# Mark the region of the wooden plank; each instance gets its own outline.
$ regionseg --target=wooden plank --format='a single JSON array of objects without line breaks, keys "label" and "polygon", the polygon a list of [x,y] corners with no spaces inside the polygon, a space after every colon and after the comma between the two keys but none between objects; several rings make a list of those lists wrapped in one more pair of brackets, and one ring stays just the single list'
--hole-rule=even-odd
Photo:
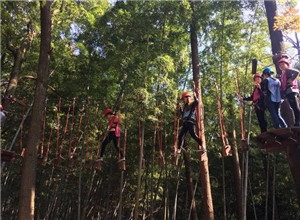
[{"label": "wooden plank", "polygon": [[292,127],[290,128],[283,128],[270,130],[261,134],[257,136],[255,140],[258,145],[259,148],[266,149],[267,152],[281,151],[285,150],[287,146],[294,145],[299,145],[300,143],[300,127]]},{"label": "wooden plank", "polygon": [[259,147],[269,152],[280,151],[284,151],[289,144],[296,144],[294,143],[298,141],[293,138],[290,137],[292,137],[294,133],[292,132],[291,128],[282,128],[278,129],[270,130],[261,134],[257,136],[256,141]]}]

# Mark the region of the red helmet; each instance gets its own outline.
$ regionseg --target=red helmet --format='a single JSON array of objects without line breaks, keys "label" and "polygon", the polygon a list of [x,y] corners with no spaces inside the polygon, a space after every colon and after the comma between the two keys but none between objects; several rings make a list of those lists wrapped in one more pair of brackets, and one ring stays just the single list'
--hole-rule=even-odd
[{"label": "red helmet", "polygon": [[184,99],[184,97],[190,97],[191,96],[189,92],[186,92],[182,93],[182,99]]},{"label": "red helmet", "polygon": [[258,78],[256,77],[261,78],[261,74],[260,73],[255,73],[253,76],[253,80],[255,80],[255,78]]},{"label": "red helmet", "polygon": [[112,114],[113,113],[112,109],[108,109],[110,108],[107,109],[103,111],[103,115],[105,116],[110,113]]},{"label": "red helmet", "polygon": [[290,64],[289,62],[286,58],[282,58],[278,61],[278,65],[283,62],[287,64],[289,68]]}]

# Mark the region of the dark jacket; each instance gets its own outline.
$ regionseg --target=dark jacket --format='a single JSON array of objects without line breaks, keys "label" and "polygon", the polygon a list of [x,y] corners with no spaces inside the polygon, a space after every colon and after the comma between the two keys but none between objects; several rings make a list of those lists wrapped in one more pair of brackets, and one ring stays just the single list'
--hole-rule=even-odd
[{"label": "dark jacket", "polygon": [[[299,71],[295,69],[290,68],[285,71],[286,77],[286,89],[284,91],[285,94],[288,94],[293,92],[295,93],[299,93],[298,83],[297,78],[299,74]],[[292,81],[293,81],[290,85],[288,82],[289,80]],[[282,77],[281,79],[281,83],[283,81]],[[283,77],[283,74],[280,76]]]},{"label": "dark jacket", "polygon": [[185,104],[184,107],[179,109],[182,117],[183,121],[195,122],[196,120],[195,114],[195,110],[197,106],[199,101],[198,100],[196,96],[194,96],[194,100],[192,104],[191,105]]}]

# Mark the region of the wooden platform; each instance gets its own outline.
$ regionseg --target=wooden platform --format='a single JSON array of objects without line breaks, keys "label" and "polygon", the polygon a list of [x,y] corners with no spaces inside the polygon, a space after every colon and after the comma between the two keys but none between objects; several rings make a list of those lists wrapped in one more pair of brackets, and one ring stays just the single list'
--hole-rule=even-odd
[{"label": "wooden platform", "polygon": [[259,147],[263,149],[266,149],[267,152],[284,151],[285,151],[287,146],[291,145],[295,145],[296,146],[300,145],[300,127],[290,127],[288,128],[282,128],[278,129],[270,130],[261,134],[257,136],[255,140]]}]

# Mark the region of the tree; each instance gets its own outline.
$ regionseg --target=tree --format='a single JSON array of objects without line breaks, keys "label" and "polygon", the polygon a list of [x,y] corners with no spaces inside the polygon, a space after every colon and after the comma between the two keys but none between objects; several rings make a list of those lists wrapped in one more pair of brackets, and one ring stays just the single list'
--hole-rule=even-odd
[{"label": "tree", "polygon": [[[198,46],[197,33],[198,31],[194,13],[195,13],[195,5],[194,7],[195,2],[191,0],[191,6],[193,13],[192,19],[190,27],[190,37],[192,54],[191,58],[192,60],[193,76],[193,80],[195,84],[196,93],[199,100],[197,111],[197,124],[198,134],[201,138],[203,142],[204,147],[206,147],[205,142],[204,117],[201,88],[199,70]],[[203,154],[199,153],[199,173],[202,186],[203,207],[205,219],[214,219],[214,215],[210,183],[209,174],[208,162],[207,153]]]},{"label": "tree", "polygon": [[4,66],[10,66],[11,64],[10,59],[13,60],[12,68],[7,85],[6,86],[7,88],[5,92],[1,101],[4,109],[8,111],[11,101],[10,99],[14,97],[15,93],[19,80],[22,76],[21,71],[23,62],[26,58],[26,54],[31,47],[34,40],[37,36],[37,25],[34,19],[35,15],[27,13],[30,11],[36,12],[36,3],[28,4],[24,2],[10,2],[8,1],[1,4],[4,9],[1,17],[3,24],[1,30],[1,34],[3,41],[0,43],[4,43],[1,58],[1,67],[5,69]]},{"label": "tree", "polygon": [[[190,213],[199,218],[205,217],[204,208],[207,204],[201,178],[209,179],[213,202],[213,216],[218,219],[224,219],[224,209],[229,219],[239,219],[237,207],[239,203],[234,178],[238,178],[239,164],[228,157],[222,158],[217,116],[217,107],[212,75],[216,78],[222,90],[220,95],[226,128],[234,131],[232,124],[236,124],[237,144],[240,136],[239,118],[234,78],[236,69],[241,70],[239,79],[242,93],[246,95],[252,91],[252,78],[249,68],[249,60],[255,58],[259,59],[257,71],[271,63],[269,40],[265,37],[268,32],[266,18],[260,2],[246,1],[196,1],[193,16],[197,24],[196,39],[198,43],[196,56],[199,67],[196,71],[195,85],[199,79],[199,96],[202,100],[202,130],[205,124],[205,144],[208,150],[209,164],[204,161],[199,163],[198,153],[194,153],[194,144],[186,151],[189,156],[190,173],[186,177],[180,166],[174,166],[170,163],[175,139],[174,130],[176,119],[174,115],[178,93],[192,89],[193,79],[191,60],[191,6],[189,1],[119,1],[112,6],[106,1],[89,0],[90,1],[54,1],[50,11],[57,14],[52,17],[50,74],[48,85],[54,88],[47,93],[47,104],[43,124],[40,145],[49,141],[49,160],[45,163],[38,158],[36,172],[34,215],[35,219],[75,219],[79,218],[93,219],[104,218],[109,219],[133,217],[134,198],[138,199],[138,216],[144,218],[167,219],[175,212],[178,219],[186,219]],[[84,166],[86,152],[95,159],[99,144],[105,134],[106,122],[102,116],[101,110],[114,105],[117,101],[128,129],[126,160],[126,171],[124,171],[124,183],[120,179],[120,174],[114,150],[111,157],[108,149],[102,171],[91,170]],[[251,202],[247,203],[247,218],[252,219],[255,211],[259,220],[264,212],[265,188],[265,174],[263,164],[265,154],[253,141],[260,130],[254,118],[246,129],[250,137],[249,166],[249,178],[253,195]],[[23,158],[17,156],[14,162],[7,164],[2,171],[1,199],[3,219],[11,219],[17,211],[21,183],[20,178]],[[277,204],[282,218],[289,218],[299,216],[299,207],[295,201],[293,183],[284,154],[278,154],[276,160],[278,162],[276,195],[282,198]],[[10,145],[21,119],[22,109],[12,102],[5,126],[6,132],[1,133],[1,146],[5,149]],[[35,38],[23,62],[21,73],[35,77],[38,59],[40,38]],[[140,193],[136,198],[139,155],[137,118],[143,119],[145,168],[141,170]],[[19,80],[15,97],[26,95],[26,100],[32,100],[33,80]],[[13,58],[5,59],[1,82],[8,81],[12,66]],[[16,151],[21,144],[20,137],[26,140],[30,120],[25,120],[23,135],[18,135],[12,149]],[[163,168],[155,162],[159,153],[156,149],[161,149],[166,162]],[[158,119],[160,124],[161,139],[155,143],[153,139]],[[20,17],[30,16],[39,24],[39,16],[31,16],[31,12],[39,14],[39,10],[30,10]],[[69,166],[68,153],[69,148],[74,148],[73,166]],[[57,148],[62,146],[60,167],[56,162]],[[209,165],[209,175],[201,174],[202,165]],[[75,112],[67,110],[71,105],[75,97]],[[18,19],[21,27],[26,27],[26,19]],[[234,154],[238,158],[241,154],[240,149]],[[41,32],[36,24],[37,36]],[[122,205],[118,202],[122,192]],[[122,207],[122,216],[118,216],[118,212]],[[38,2],[24,2],[24,4],[35,4]],[[195,206],[190,207],[191,201],[195,201]],[[65,125],[69,114],[69,126]],[[124,133],[124,122],[120,128]],[[233,165],[236,170],[234,175],[232,171]],[[10,13],[11,16],[18,17],[15,13]],[[141,102],[135,101],[138,95]],[[2,40],[3,49],[7,50]],[[186,140],[189,143],[189,134]],[[223,184],[223,175],[226,179]],[[186,186],[191,183],[195,186]]]},{"label": "tree", "polygon": [[[287,6],[289,7],[286,7],[285,11],[280,14],[275,16],[274,29],[274,30],[283,31],[284,35],[288,42],[292,44],[293,47],[297,50],[299,59],[300,59],[300,41],[299,37],[297,33],[300,33],[300,15],[298,10],[292,7]],[[289,33],[294,33],[295,39],[295,40],[291,38],[288,34]]]},{"label": "tree", "polygon": [[35,115],[31,119],[29,128],[27,144],[23,164],[19,204],[18,219],[21,220],[25,220],[34,219],[35,203],[35,191],[36,173],[37,157],[38,148],[40,139],[41,131],[41,127],[43,115],[45,104],[49,73],[50,52],[51,34],[51,9],[52,1],[44,1],[40,2],[41,20],[41,32],[40,55],[37,76],[36,84],[34,101],[32,109],[32,115]]}]

